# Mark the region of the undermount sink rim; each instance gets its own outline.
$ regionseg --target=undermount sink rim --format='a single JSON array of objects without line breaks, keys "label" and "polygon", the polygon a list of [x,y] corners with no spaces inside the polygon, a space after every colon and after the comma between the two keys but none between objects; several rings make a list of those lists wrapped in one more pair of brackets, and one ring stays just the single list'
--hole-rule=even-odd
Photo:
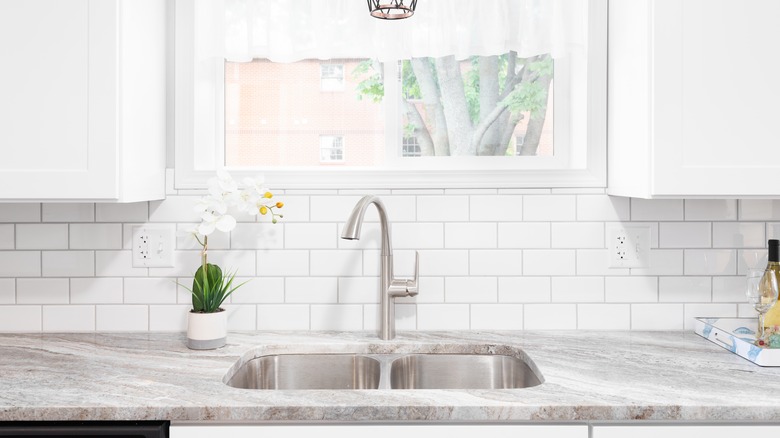
[{"label": "undermount sink rim", "polygon": [[[518,388],[440,389],[393,389],[390,385],[391,364],[401,357],[413,355],[453,355],[476,356],[506,356],[516,359],[525,364],[541,385],[545,382],[545,378],[535,363],[525,351],[521,348],[505,344],[479,343],[403,343],[393,342],[391,343],[367,343],[349,344],[335,343],[331,344],[267,345],[251,349],[242,355],[228,370],[223,376],[222,383],[236,390],[252,389],[229,386],[228,382],[249,362],[262,357],[290,355],[313,356],[321,355],[364,356],[380,361],[380,383],[378,389],[329,389],[329,391],[390,391],[394,392],[405,391],[446,390],[471,391],[511,391],[529,388],[533,386]],[[258,391],[317,391],[311,389],[253,389]]]}]

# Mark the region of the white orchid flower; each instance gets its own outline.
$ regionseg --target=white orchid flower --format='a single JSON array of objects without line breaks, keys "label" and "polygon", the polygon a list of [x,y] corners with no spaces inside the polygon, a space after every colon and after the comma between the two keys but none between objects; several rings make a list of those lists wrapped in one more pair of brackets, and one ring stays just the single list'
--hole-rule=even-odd
[{"label": "white orchid flower", "polygon": [[212,196],[219,197],[238,191],[238,184],[230,175],[226,170],[219,170],[216,177],[209,179],[208,184],[208,188],[209,192]]},{"label": "white orchid flower", "polygon": [[220,215],[225,214],[228,208],[228,204],[224,197],[225,196],[218,196],[208,195],[203,197],[197,201],[194,207],[194,211],[202,213],[205,212],[214,212]]},{"label": "white orchid flower", "polygon": [[202,216],[202,222],[198,227],[198,231],[201,235],[208,236],[216,230],[214,229],[224,232],[231,232],[236,226],[236,219],[232,216],[227,214],[217,215],[210,212],[205,212]]}]

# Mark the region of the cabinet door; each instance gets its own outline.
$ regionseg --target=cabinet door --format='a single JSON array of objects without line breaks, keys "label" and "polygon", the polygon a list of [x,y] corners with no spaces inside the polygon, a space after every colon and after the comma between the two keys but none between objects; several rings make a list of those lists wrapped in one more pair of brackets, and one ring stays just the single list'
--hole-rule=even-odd
[{"label": "cabinet door", "polygon": [[116,91],[116,4],[112,1],[76,0],[0,0],[0,55],[4,62],[0,73],[0,199],[116,198],[117,194],[116,169],[116,118],[115,113]]},{"label": "cabinet door", "polygon": [[627,437],[636,438],[687,438],[696,437],[719,438],[752,437],[772,437],[780,433],[780,426],[721,425],[703,426],[697,426],[675,425],[671,426],[663,425],[644,426],[623,425],[619,426],[594,426],[592,438],[623,438]]},{"label": "cabinet door", "polygon": [[494,438],[588,438],[588,425],[297,425],[283,426],[279,425],[269,426],[179,426],[171,425],[170,438],[210,438],[222,436],[234,438],[309,438],[313,437],[322,438],[425,438],[436,437],[459,438],[473,438],[479,436],[487,436]]},{"label": "cabinet door", "polygon": [[776,128],[780,119],[780,56],[780,27],[776,24],[780,13],[780,0],[745,0],[736,4],[729,0],[654,0],[654,12],[652,65],[653,77],[653,142],[655,146],[653,179],[654,193],[661,195],[696,195],[707,196],[776,195],[780,193],[780,142]]}]

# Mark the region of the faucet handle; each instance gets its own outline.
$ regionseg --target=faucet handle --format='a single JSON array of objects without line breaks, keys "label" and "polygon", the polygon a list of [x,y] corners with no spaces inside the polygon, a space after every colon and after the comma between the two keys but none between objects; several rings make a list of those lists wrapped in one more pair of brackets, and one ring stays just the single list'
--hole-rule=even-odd
[{"label": "faucet handle", "polygon": [[415,251],[415,264],[414,275],[411,280],[407,280],[407,284],[406,289],[409,296],[416,296],[419,292],[419,251]]}]

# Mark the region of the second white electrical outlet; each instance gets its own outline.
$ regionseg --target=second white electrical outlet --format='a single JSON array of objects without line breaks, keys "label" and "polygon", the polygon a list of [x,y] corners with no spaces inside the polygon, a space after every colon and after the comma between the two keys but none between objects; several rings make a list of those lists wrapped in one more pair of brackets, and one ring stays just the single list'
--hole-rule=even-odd
[{"label": "second white electrical outlet", "polygon": [[132,255],[133,267],[174,267],[175,226],[171,225],[147,225],[133,227],[133,240]]},{"label": "second white electrical outlet", "polygon": [[607,247],[609,254],[610,268],[645,268],[650,266],[650,252],[651,230],[649,226],[608,226],[607,233]]}]

